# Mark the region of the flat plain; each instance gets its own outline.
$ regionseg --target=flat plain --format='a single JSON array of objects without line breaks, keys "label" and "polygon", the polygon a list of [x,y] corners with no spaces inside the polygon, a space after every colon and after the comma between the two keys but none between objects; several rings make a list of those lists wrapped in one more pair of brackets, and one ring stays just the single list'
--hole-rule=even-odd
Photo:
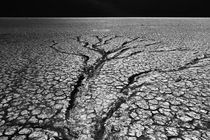
[{"label": "flat plain", "polygon": [[37,19],[24,18],[20,19],[0,19],[0,140],[125,140],[210,140],[210,19],[196,19],[144,18],[80,18],[76,19],[66,18],[41,18]]}]

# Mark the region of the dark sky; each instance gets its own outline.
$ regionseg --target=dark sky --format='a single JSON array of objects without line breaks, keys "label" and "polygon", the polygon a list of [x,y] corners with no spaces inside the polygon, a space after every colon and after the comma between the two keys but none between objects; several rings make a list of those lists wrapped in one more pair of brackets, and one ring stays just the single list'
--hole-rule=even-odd
[{"label": "dark sky", "polygon": [[5,0],[5,3],[0,4],[0,16],[7,17],[131,17],[129,16],[136,17],[208,17],[210,12],[208,10],[208,4],[203,2],[202,0],[198,1],[188,0],[190,1],[182,0],[167,0],[163,1],[159,0],[73,0],[29,0],[15,0],[13,1],[9,0]]}]

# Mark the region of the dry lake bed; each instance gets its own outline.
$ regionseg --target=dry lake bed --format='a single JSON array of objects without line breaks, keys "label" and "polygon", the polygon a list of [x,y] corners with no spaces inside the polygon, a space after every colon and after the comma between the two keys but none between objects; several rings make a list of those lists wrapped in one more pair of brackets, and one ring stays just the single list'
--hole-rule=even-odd
[{"label": "dry lake bed", "polygon": [[1,18],[0,23],[0,140],[210,140],[210,19],[195,19],[145,18],[57,18],[38,18],[34,19],[28,18]]}]

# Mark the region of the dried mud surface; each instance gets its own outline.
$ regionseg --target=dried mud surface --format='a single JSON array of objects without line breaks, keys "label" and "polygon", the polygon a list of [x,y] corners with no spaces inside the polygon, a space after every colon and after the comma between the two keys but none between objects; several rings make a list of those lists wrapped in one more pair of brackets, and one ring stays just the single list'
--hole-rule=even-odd
[{"label": "dried mud surface", "polygon": [[207,24],[192,24],[188,21],[168,21],[162,25],[160,20],[141,23],[136,21],[128,22],[110,21],[103,19],[94,24],[93,20],[73,22],[67,26],[63,27],[62,20],[59,21],[59,26],[47,25],[48,29],[40,26],[34,22],[32,27],[23,27],[11,25],[13,27],[3,28],[5,32],[0,34],[0,140],[7,140],[101,140],[206,140],[210,139],[210,34]]}]

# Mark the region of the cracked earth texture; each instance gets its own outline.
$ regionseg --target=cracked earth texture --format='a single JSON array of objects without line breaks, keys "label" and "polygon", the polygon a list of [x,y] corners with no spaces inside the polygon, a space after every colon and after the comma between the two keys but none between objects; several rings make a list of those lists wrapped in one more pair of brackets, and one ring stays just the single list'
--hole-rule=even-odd
[{"label": "cracked earth texture", "polygon": [[[43,31],[33,28],[35,31],[4,33],[0,34],[0,72],[0,140],[92,140],[210,140],[210,134],[210,35],[210,31],[207,25],[193,25],[188,22],[182,21],[184,23],[172,25],[168,23],[158,26],[152,25],[147,22],[144,26],[136,24],[132,26],[118,23],[118,26],[111,26],[111,21],[108,29],[97,29],[75,24],[71,32],[60,31],[49,33],[43,29]],[[80,29],[88,29],[83,33]],[[99,22],[99,24],[109,24],[103,23]],[[77,30],[79,33],[73,32]]]}]

